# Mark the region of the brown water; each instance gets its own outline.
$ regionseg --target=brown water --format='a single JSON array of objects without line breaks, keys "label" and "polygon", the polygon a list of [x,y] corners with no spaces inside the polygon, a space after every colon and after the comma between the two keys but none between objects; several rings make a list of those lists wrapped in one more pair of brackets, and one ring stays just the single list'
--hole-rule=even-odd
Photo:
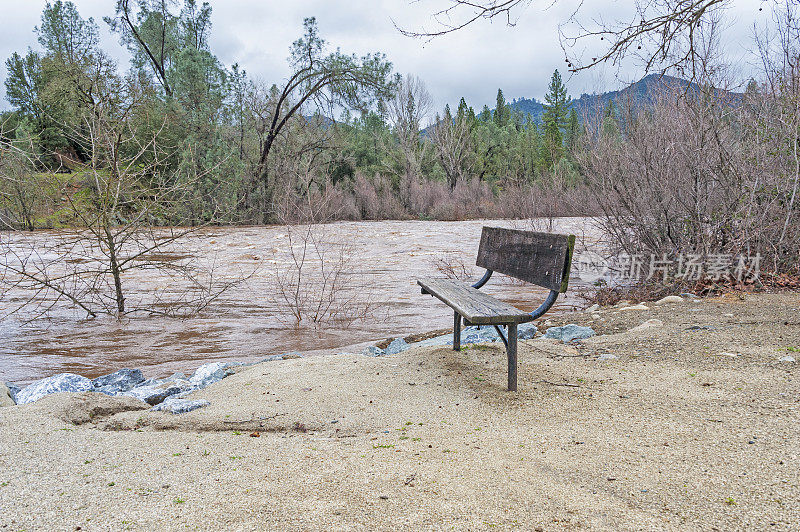
[{"label": "brown water", "polygon": [[[74,372],[91,378],[125,367],[141,368],[148,377],[166,376],[177,371],[188,372],[208,361],[253,361],[271,355],[294,351],[315,354],[359,351],[363,346],[386,338],[403,336],[452,326],[452,315],[448,308],[433,298],[421,295],[414,279],[438,274],[434,262],[439,257],[457,258],[473,266],[482,225],[531,228],[531,222],[499,220],[457,222],[397,221],[335,223],[319,228],[331,241],[347,242],[353,254],[349,280],[373,305],[365,319],[348,324],[297,325],[276,293],[276,271],[288,263],[286,227],[207,228],[188,244],[185,253],[205,260],[213,257],[216,277],[229,278],[252,274],[246,281],[230,290],[198,316],[187,319],[144,316],[119,320],[108,317],[89,319],[71,309],[57,307],[46,317],[27,322],[30,316],[22,313],[0,319],[0,380],[22,383],[61,372]],[[547,291],[495,276],[483,290],[528,311],[538,306]],[[164,279],[155,278],[146,271],[140,271],[123,280],[130,295],[157,290],[180,291],[181,286],[164,286]],[[580,239],[595,240],[589,219],[563,218],[554,220],[553,232],[574,233]],[[570,309],[582,303],[574,294],[582,288],[580,280],[573,276],[570,293],[556,303],[555,311]],[[30,234],[16,233],[3,235],[6,240],[45,241],[53,235],[46,231]],[[0,311],[4,316],[25,294],[10,292],[0,298]],[[471,266],[476,280],[483,272]],[[550,229],[538,221],[538,229]]]}]

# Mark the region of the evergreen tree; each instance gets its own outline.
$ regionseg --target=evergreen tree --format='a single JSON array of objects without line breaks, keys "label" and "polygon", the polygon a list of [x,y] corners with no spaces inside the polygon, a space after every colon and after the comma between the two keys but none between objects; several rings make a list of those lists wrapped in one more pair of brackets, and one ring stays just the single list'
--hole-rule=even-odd
[{"label": "evergreen tree", "polygon": [[457,111],[457,116],[456,116],[459,121],[464,119],[466,117],[467,113],[467,105],[463,96],[460,100],[459,105]]},{"label": "evergreen tree", "polygon": [[479,116],[482,121],[484,122],[488,122],[492,120],[492,113],[490,109],[489,110],[488,105],[484,105],[484,106]]},{"label": "evergreen tree", "polygon": [[567,116],[571,103],[571,99],[568,95],[559,72],[555,70],[551,78],[548,92],[545,96],[545,101],[543,118],[544,134],[544,151],[543,156],[546,167],[550,167],[559,161],[563,153],[563,132],[567,127]]},{"label": "evergreen tree", "polygon": [[500,127],[504,127],[508,121],[509,115],[508,109],[502,90],[498,89],[496,100],[496,105],[494,113],[494,123]]},{"label": "evergreen tree", "polygon": [[567,128],[567,116],[572,103],[558,70],[555,70],[552,76],[545,99],[543,121],[545,124],[550,123],[554,124],[560,130]]},{"label": "evergreen tree", "polygon": [[574,154],[577,146],[577,142],[580,130],[579,122],[576,110],[574,108],[570,110],[567,122],[567,126],[565,134],[565,138],[566,148],[569,154]]},{"label": "evergreen tree", "polygon": [[609,137],[619,139],[620,137],[620,130],[618,121],[616,108],[613,100],[609,100],[608,104],[604,112],[602,127],[602,134]]}]

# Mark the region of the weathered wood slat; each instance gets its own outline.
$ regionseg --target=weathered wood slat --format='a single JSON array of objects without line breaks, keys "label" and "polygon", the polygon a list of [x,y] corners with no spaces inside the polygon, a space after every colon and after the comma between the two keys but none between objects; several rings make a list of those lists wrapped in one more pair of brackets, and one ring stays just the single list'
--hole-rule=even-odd
[{"label": "weathered wood slat", "polygon": [[452,308],[469,322],[476,325],[509,324],[520,324],[531,320],[530,314],[467,285],[457,280],[443,279],[421,279],[416,282],[427,292],[436,297]]},{"label": "weathered wood slat", "polygon": [[534,232],[484,226],[476,264],[481,267],[514,277],[549,289],[566,292],[569,272],[568,266],[571,261],[571,256],[574,243],[574,236]]}]

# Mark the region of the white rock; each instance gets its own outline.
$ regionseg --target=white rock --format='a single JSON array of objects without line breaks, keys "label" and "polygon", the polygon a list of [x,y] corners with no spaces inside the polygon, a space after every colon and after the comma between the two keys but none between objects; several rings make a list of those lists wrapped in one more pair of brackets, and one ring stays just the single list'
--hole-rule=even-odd
[{"label": "white rock", "polygon": [[781,362],[785,362],[792,363],[796,362],[795,358],[791,356],[787,355],[787,356],[782,357],[778,360]]},{"label": "white rock", "polygon": [[615,360],[619,358],[615,355],[610,353],[604,353],[600,355],[599,355],[596,361],[600,361]]},{"label": "white rock", "polygon": [[599,310],[600,308],[601,307],[597,304],[594,304],[592,305],[585,310],[588,312],[595,312]]},{"label": "white rock", "polygon": [[221,380],[231,373],[228,369],[229,364],[221,362],[214,362],[205,364],[199,367],[188,381],[195,387],[202,388]]},{"label": "white rock", "polygon": [[69,373],[61,373],[35,382],[29,385],[19,392],[16,397],[17,404],[24,404],[32,402],[51,394],[63,392],[76,392],[93,391],[94,387],[91,380],[81,376]]},{"label": "white rock", "polygon": [[395,338],[384,350],[386,355],[394,355],[406,350],[409,348],[409,344],[402,338]]},{"label": "white rock", "polygon": [[683,302],[683,298],[679,296],[673,295],[669,295],[655,302],[655,304],[659,305],[664,304],[668,304],[679,303]]},{"label": "white rock", "polygon": [[729,357],[734,358],[741,356],[741,353],[729,352],[722,352],[718,354],[721,356],[725,356]]},{"label": "white rock", "polygon": [[734,316],[734,314],[732,313],[725,313],[724,312],[723,317],[729,318],[733,318]]}]

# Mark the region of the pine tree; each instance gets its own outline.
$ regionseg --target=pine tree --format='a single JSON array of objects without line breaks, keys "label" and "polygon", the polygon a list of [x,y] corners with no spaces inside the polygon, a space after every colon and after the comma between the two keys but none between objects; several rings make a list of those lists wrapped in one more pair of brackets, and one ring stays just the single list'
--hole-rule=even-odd
[{"label": "pine tree", "polygon": [[463,120],[466,117],[467,113],[467,105],[463,96],[460,100],[456,116],[459,121]]},{"label": "pine tree", "polygon": [[620,130],[617,118],[617,112],[613,100],[609,100],[608,104],[605,110],[602,125],[602,134],[608,137],[618,139],[620,138]]},{"label": "pine tree", "polygon": [[494,123],[500,127],[504,127],[508,121],[509,115],[508,109],[502,90],[498,89],[496,100],[496,105],[494,115]]},{"label": "pine tree", "polygon": [[545,100],[543,120],[545,124],[549,122],[553,123],[560,129],[565,129],[567,126],[567,116],[572,103],[558,70],[555,70],[553,74],[548,88],[548,92],[545,96]]},{"label": "pine tree", "polygon": [[544,151],[543,156],[546,166],[550,167],[559,161],[563,153],[563,136],[562,131],[567,128],[567,116],[571,103],[571,99],[568,95],[559,72],[555,70],[552,76],[548,92],[545,96],[545,111],[543,115],[544,137]]},{"label": "pine tree", "polygon": [[566,148],[569,154],[574,154],[577,144],[578,137],[580,132],[580,126],[576,110],[574,108],[570,111],[568,119],[565,138]]},{"label": "pine tree", "polygon": [[492,113],[490,109],[489,110],[488,105],[484,105],[484,106],[479,116],[482,121],[487,122],[491,121],[492,119]]}]

